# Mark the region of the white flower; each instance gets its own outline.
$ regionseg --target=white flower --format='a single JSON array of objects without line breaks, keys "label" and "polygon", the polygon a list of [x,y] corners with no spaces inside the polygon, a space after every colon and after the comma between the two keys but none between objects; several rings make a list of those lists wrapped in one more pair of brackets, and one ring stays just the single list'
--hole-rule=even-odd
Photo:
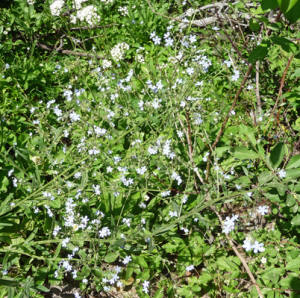
[{"label": "white flower", "polygon": [[156,36],[152,39],[155,45],[160,45],[161,41],[161,38],[157,36]]},{"label": "white flower", "polygon": [[97,13],[97,9],[93,5],[89,5],[83,8],[78,11],[76,17],[81,21],[86,21],[89,25],[93,25],[97,24],[100,20],[100,16]]},{"label": "white flower", "polygon": [[266,264],[267,260],[265,257],[262,257],[261,259],[261,263],[264,264]]},{"label": "white flower", "polygon": [[145,280],[142,285],[143,287],[143,292],[147,294],[148,294],[149,290],[149,286],[150,282]]},{"label": "white flower", "polygon": [[252,239],[250,237],[246,237],[246,239],[245,239],[242,247],[247,251],[251,251],[252,249]]},{"label": "white flower", "polygon": [[164,197],[166,197],[170,195],[171,193],[171,191],[163,191],[162,193],[161,191],[161,196]]},{"label": "white flower", "polygon": [[195,269],[194,265],[190,265],[186,267],[186,271],[189,272],[190,272]]},{"label": "white flower", "polygon": [[147,170],[148,169],[144,166],[140,168],[138,168],[137,167],[136,172],[141,175],[143,175]]},{"label": "white flower", "polygon": [[178,215],[177,211],[169,211],[169,216],[172,217],[178,217]]},{"label": "white flower", "polygon": [[286,177],[286,171],[283,169],[282,169],[278,171],[278,175],[281,179]]},{"label": "white flower", "polygon": [[230,232],[234,230],[235,226],[235,222],[238,218],[238,215],[234,215],[230,218],[231,217],[226,217],[226,219],[223,224],[222,230],[225,234],[229,234]]},{"label": "white flower", "polygon": [[72,112],[71,111],[70,116],[71,122],[75,122],[80,120],[80,115],[76,114],[78,113]]},{"label": "white flower", "polygon": [[240,72],[238,70],[234,70],[234,73],[231,78],[233,82],[234,81],[237,81],[238,80],[240,76]]},{"label": "white flower", "polygon": [[64,0],[55,0],[50,6],[50,10],[52,15],[55,16],[59,16],[64,5]]},{"label": "white flower", "polygon": [[263,206],[259,206],[257,210],[258,213],[263,216],[267,214],[269,210],[269,207],[265,205]]},{"label": "white flower", "polygon": [[131,256],[126,256],[122,262],[125,266],[126,265],[132,260]]},{"label": "white flower", "polygon": [[148,148],[148,152],[150,155],[154,155],[157,154],[158,150],[159,149],[155,146],[151,146]]},{"label": "white flower", "polygon": [[224,63],[228,68],[231,67],[232,63],[230,60],[225,60]]},{"label": "white flower", "polygon": [[112,58],[116,61],[119,61],[123,59],[124,57],[125,51],[129,49],[129,45],[127,43],[123,42],[116,45],[112,48],[110,53],[111,53]]},{"label": "white flower", "polygon": [[74,0],[74,8],[76,9],[80,9],[82,7],[82,3],[86,2],[88,0]]},{"label": "white flower", "polygon": [[112,66],[112,62],[109,60],[105,59],[102,61],[102,65],[103,69],[106,69],[111,67]]},{"label": "white flower", "polygon": [[263,252],[265,251],[264,244],[262,243],[257,242],[259,241],[255,241],[252,247],[254,252],[255,253],[259,252]]},{"label": "white flower", "polygon": [[68,238],[63,239],[62,242],[62,247],[66,247],[70,240],[70,238],[66,237]]},{"label": "white flower", "polygon": [[177,181],[177,183],[179,186],[182,182],[182,180],[180,176],[180,175],[175,172],[173,172],[171,176],[172,179]]},{"label": "white flower", "polygon": [[100,186],[98,185],[92,185],[93,188],[96,195],[100,195],[101,193]]},{"label": "white flower", "polygon": [[78,172],[74,174],[74,178],[77,179],[78,179],[82,176],[81,172]]},{"label": "white flower", "polygon": [[99,232],[99,236],[100,238],[104,238],[110,235],[111,233],[109,228],[107,227],[103,227]]}]

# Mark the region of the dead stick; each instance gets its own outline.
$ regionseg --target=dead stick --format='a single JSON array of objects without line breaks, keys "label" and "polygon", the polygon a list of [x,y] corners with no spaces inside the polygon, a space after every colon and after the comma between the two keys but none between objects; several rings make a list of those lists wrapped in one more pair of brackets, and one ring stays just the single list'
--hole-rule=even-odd
[{"label": "dead stick", "polygon": [[[244,267],[251,281],[256,288],[257,291],[260,298],[262,298],[264,297],[261,291],[259,286],[256,281],[245,259],[239,252],[232,240],[227,234],[225,234],[228,241],[233,250],[236,255],[240,260]],[[220,223],[222,223],[222,219],[220,215],[217,210],[216,210],[212,207],[213,210],[216,214],[219,219]]]},{"label": "dead stick", "polygon": [[274,113],[275,109],[276,109],[279,102],[280,98],[282,94],[282,90],[284,85],[286,75],[289,68],[292,60],[294,57],[294,55],[292,55],[289,59],[282,76],[280,82],[280,86],[276,101],[272,110],[271,113]]},{"label": "dead stick", "polygon": [[83,52],[79,52],[68,50],[64,50],[57,48],[59,49],[52,48],[46,45],[41,43],[37,43],[37,46],[41,48],[42,49],[49,51],[55,51],[59,53],[70,55],[85,57],[94,58],[99,59],[97,60],[103,59],[102,57],[95,55],[90,54]]},{"label": "dead stick", "polygon": [[259,70],[260,62],[258,61],[256,61],[256,91],[255,89],[256,93],[257,105],[258,112],[260,115],[262,111],[261,102],[259,86]]},{"label": "dead stick", "polygon": [[[250,74],[253,66],[250,62],[247,72],[245,75],[241,84],[241,85],[236,94],[233,102],[228,112],[226,117],[223,122],[221,127],[216,138],[216,139],[211,147],[211,151],[213,151],[217,145],[223,133],[230,116],[232,111],[236,105],[238,99],[241,93]],[[208,179],[210,167],[210,156],[212,155],[209,155],[207,163],[206,172],[206,176],[205,180],[207,181]]]}]

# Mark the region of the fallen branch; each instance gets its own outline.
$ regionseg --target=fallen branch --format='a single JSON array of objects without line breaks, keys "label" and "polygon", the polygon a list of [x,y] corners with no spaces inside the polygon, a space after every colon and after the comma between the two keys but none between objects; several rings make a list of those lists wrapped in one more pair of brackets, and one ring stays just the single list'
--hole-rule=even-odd
[{"label": "fallen branch", "polygon": [[46,45],[41,43],[37,43],[37,46],[42,49],[52,52],[54,51],[60,53],[68,55],[80,56],[81,57],[95,58],[99,60],[103,59],[104,58],[97,55],[89,54],[84,52],[80,52],[69,50],[64,50],[59,48],[61,47],[56,48],[52,48]]}]

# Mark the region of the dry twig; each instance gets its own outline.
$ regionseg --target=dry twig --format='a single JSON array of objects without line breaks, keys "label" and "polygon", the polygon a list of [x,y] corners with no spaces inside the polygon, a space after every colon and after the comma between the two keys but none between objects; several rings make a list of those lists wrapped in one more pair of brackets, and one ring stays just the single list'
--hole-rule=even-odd
[{"label": "dry twig", "polygon": [[[248,69],[244,77],[240,87],[236,93],[235,96],[234,100],[227,114],[217,135],[216,139],[211,147],[211,151],[213,151],[217,145],[223,133],[230,116],[232,111],[236,105],[238,99],[241,93],[250,74],[253,66],[252,66],[251,62],[248,67]],[[205,180],[207,181],[208,179],[210,168],[210,159],[211,153],[208,157],[207,165],[206,170],[206,176]]]},{"label": "dry twig", "polygon": [[[239,252],[237,248],[234,244],[231,238],[226,234],[226,237],[231,247],[236,255],[240,260],[247,273],[250,278],[251,281],[256,288],[257,291],[260,298],[262,298],[264,297],[261,291],[259,286],[256,281],[245,259]],[[222,223],[222,219],[220,215],[216,209],[212,207],[211,207],[212,209],[216,214],[219,219],[220,223]]]},{"label": "dry twig", "polygon": [[78,56],[82,57],[95,58],[99,60],[104,58],[97,55],[89,54],[84,52],[80,52],[69,50],[64,50],[60,48],[60,46],[57,48],[52,48],[46,45],[41,43],[37,43],[37,46],[42,49],[52,52],[55,51],[59,53],[70,55]]}]

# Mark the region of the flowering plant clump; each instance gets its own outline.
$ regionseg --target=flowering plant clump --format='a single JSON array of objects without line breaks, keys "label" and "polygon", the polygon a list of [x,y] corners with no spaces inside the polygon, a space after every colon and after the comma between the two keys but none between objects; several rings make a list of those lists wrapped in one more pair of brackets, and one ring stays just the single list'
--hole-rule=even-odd
[{"label": "flowering plant clump", "polygon": [[212,2],[208,3],[186,1],[54,0],[47,1],[27,0],[1,4],[0,49],[1,86],[0,135],[0,297],[49,297],[54,295],[80,297],[267,297],[296,295],[299,291],[300,161],[298,133],[299,89],[297,83],[299,75],[298,32],[299,5],[295,1],[286,7],[279,1]]}]

